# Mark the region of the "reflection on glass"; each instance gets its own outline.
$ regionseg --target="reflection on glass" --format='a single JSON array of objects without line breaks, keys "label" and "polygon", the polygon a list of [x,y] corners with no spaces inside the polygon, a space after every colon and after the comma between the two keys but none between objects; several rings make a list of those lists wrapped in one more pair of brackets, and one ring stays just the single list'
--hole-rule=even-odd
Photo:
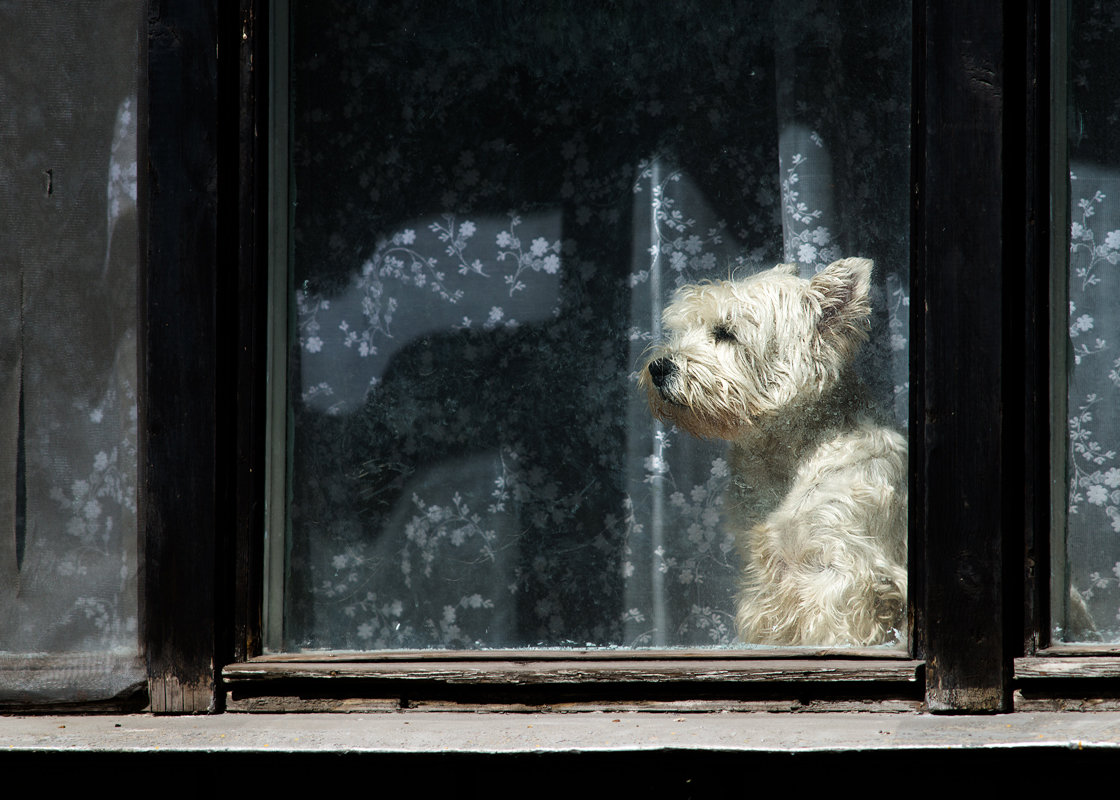
[{"label": "reflection on glass", "polygon": [[70,703],[124,697],[147,679],[139,638],[137,479],[137,285],[140,261],[137,168],[138,25],[144,5],[136,0],[92,5],[0,3],[4,146],[0,150],[0,205],[4,210],[4,231],[0,239],[0,532],[0,703]]},{"label": "reflection on glass", "polygon": [[1069,227],[1067,409],[1069,444],[1066,465],[1069,490],[1064,548],[1056,547],[1054,571],[1053,635],[1057,642],[1120,642],[1120,490],[1120,350],[1120,266],[1120,54],[1114,46],[1120,33],[1120,3],[1072,3],[1068,35],[1069,92],[1068,105]]},{"label": "reflection on glass", "polygon": [[807,277],[847,254],[874,258],[869,340],[856,362],[876,406],[906,427],[908,330],[909,11],[884,2],[858,15],[791,5],[692,2],[625,8],[571,2],[531,15],[509,15],[477,3],[399,3],[370,8],[293,1],[289,67],[289,268],[286,456],[286,509],[281,574],[273,583],[283,621],[269,619],[271,649],[736,646],[735,602],[743,567],[724,513],[730,474],[726,442],[698,440],[653,419],[635,381],[674,290],[696,280],[744,276],[786,260]]}]

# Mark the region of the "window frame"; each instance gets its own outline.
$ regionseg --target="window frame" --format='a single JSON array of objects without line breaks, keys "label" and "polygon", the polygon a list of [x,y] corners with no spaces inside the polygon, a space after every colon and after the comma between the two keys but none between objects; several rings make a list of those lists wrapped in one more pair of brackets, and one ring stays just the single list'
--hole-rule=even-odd
[{"label": "window frame", "polygon": [[828,703],[878,699],[945,713],[1011,710],[1014,657],[1035,654],[1044,627],[1050,504],[1049,288],[1047,128],[1048,4],[951,6],[923,0],[913,2],[910,516],[911,653],[780,651],[729,656],[710,652],[558,653],[324,654],[322,658],[261,655],[268,290],[267,180],[268,8],[266,0],[169,4],[151,0],[143,52],[142,225],[140,458],[143,571],[141,638],[148,660],[152,712],[197,713],[298,696],[395,698],[398,708],[419,692],[453,702],[546,704],[573,697],[602,705],[624,699],[673,704],[714,697],[713,704],[794,696]]}]

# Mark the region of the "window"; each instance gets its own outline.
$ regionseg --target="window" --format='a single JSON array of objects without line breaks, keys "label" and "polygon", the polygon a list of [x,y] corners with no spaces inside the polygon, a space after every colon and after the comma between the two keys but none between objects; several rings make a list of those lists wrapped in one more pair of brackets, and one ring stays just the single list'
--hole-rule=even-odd
[{"label": "window", "polygon": [[0,193],[5,211],[4,237],[0,249],[0,570],[0,704],[96,700],[137,693],[145,682],[138,629],[137,442],[137,350],[136,295],[139,247],[137,228],[137,41],[141,5],[133,0],[90,7],[7,5],[0,9],[4,120],[0,125]]},{"label": "window", "polygon": [[[1034,473],[1033,487],[1044,497],[1043,480],[1052,481],[1047,514],[1027,541],[1028,566],[1025,656],[1015,660],[1016,709],[1102,708],[1115,696],[1116,657],[1116,605],[1113,538],[1116,501],[1114,482],[1115,387],[1111,338],[1115,325],[1109,288],[1115,276],[1115,215],[1109,193],[1115,167],[1107,132],[1115,122],[1106,76],[1116,67],[1108,48],[1102,46],[1115,19],[1115,3],[1053,3],[1046,21],[1050,72],[1040,106],[1050,111],[1044,166],[1048,170],[1050,234],[1045,244],[1052,269],[1047,283],[1038,286],[1050,299],[1050,327],[1035,374],[1038,386],[1048,381],[1051,424],[1048,441],[1038,443],[1046,470]],[[1035,563],[1048,564],[1049,570],[1035,572]],[[1036,599],[1048,598],[1048,605],[1033,605]]]},{"label": "window", "polygon": [[[756,480],[737,466],[767,456],[791,475],[835,429],[863,390],[859,413],[886,431],[905,430],[908,418],[910,13],[904,5],[871,3],[861,15],[809,5],[678,3],[653,8],[559,4],[534,14],[507,14],[499,5],[412,3],[362,8],[292,2],[274,44],[273,111],[289,155],[275,154],[277,205],[273,280],[290,288],[272,318],[288,322],[275,382],[289,387],[273,412],[270,465],[284,489],[271,494],[265,647],[279,652],[406,649],[730,647],[742,645],[734,601],[744,570],[735,531],[746,505],[770,512],[790,479],[773,467]],[[747,276],[786,261],[807,278],[848,255],[871,258],[870,315],[861,312],[850,337],[872,333],[853,369],[867,389],[826,387],[840,397],[818,399],[815,377],[789,405],[808,406],[769,439],[729,457],[727,441],[701,441],[653,418],[636,379],[675,289],[686,284]],[[905,444],[894,433],[900,460],[894,525],[866,591],[887,583],[896,594],[888,623],[839,632],[787,632],[760,621],[753,644],[898,645],[905,642]],[[793,369],[776,336],[749,354],[771,378]],[[806,369],[835,368],[818,355]],[[768,320],[753,317],[744,330],[761,330]]]},{"label": "window", "polygon": [[[343,73],[357,90],[388,79],[354,68],[370,44],[360,24],[331,35],[327,10],[295,29],[289,136],[298,158],[284,165],[297,203],[286,235],[270,238],[267,212],[279,172],[269,166],[269,26],[280,6],[242,2],[150,7],[138,109],[140,271],[137,410],[138,635],[154,711],[203,711],[231,699],[333,696],[460,698],[464,681],[481,701],[541,703],[574,696],[587,702],[795,697],[889,700],[946,711],[1004,710],[1068,691],[1051,678],[1085,666],[1047,647],[1052,623],[1063,627],[1069,585],[1085,600],[1084,569],[1051,522],[1053,450],[1064,465],[1066,431],[1051,437],[1051,351],[1044,320],[1053,318],[1063,341],[1080,317],[1049,306],[1049,138],[1050,32],[1058,36],[1063,9],[915,6],[911,19],[883,25],[894,6],[862,5],[853,28],[791,17],[796,8],[723,10],[718,24],[699,25],[679,7],[653,10],[607,50],[592,41],[574,51],[597,62],[614,104],[597,110],[550,55],[567,49],[520,45],[557,28],[501,18],[471,38],[518,30],[513,49],[549,89],[460,127],[474,161],[413,107],[411,122],[433,156],[418,162],[416,142],[402,135],[395,154],[383,142],[393,132],[357,102],[337,120],[299,116],[327,106]],[[657,430],[628,377],[674,281],[702,277],[691,257],[745,258],[744,271],[791,257],[808,275],[829,246],[877,261],[874,336],[860,363],[878,404],[910,427],[909,638],[906,650],[800,652],[722,649],[693,612],[726,600],[734,562],[713,555],[702,584],[684,583],[686,546],[723,544],[702,514],[696,542],[670,522],[700,502],[717,453],[710,445]],[[368,601],[365,573],[352,618],[338,597],[317,596],[325,571],[351,567],[350,551],[314,548],[348,541],[368,565],[382,540],[399,560],[403,538],[422,572],[424,555],[408,539],[413,491],[439,519],[460,500],[480,515],[504,468],[521,495],[479,527],[508,548],[464,569],[469,586],[449,600],[415,595],[411,638],[394,640],[395,623],[363,628],[360,613],[397,619],[392,602]],[[475,392],[426,381],[477,341],[481,355],[459,366],[471,379],[519,389],[500,353],[531,362],[557,337],[557,363],[575,376],[552,400],[551,416],[595,436],[545,435],[539,426],[461,425],[486,446],[454,450],[430,431],[452,399],[466,419],[496,420]],[[433,38],[408,40],[414,83],[373,92],[402,121],[401,97],[425,91],[445,116],[486,88],[503,60],[436,75]],[[346,305],[365,268],[391,269],[390,254],[401,261],[390,340],[365,357],[358,352],[371,317]],[[550,96],[568,93],[567,113],[599,120],[556,142],[533,137]],[[386,490],[356,498],[374,511],[316,501],[315,492],[358,477],[366,461],[389,451],[365,485]],[[345,428],[316,390],[323,383],[352,406],[382,403],[368,430]],[[269,287],[280,290],[270,309],[291,308],[279,372],[268,364]],[[533,550],[538,513],[568,515],[563,551]],[[8,484],[25,487],[29,522],[35,453],[14,448]],[[846,91],[876,107],[910,73],[910,105],[870,115]],[[786,215],[782,182],[794,166],[810,221]],[[34,412],[14,398],[6,427],[29,442]],[[464,298],[454,305],[431,289],[430,257]],[[906,184],[864,164],[894,163],[909,147]],[[629,536],[617,509],[629,495],[643,532]],[[378,135],[338,142],[354,114]],[[506,405],[520,419],[544,401],[515,394]],[[269,281],[269,262],[290,264],[297,281]],[[749,114],[727,100],[726,85],[757,101]],[[265,425],[272,398],[292,407],[290,442],[285,411]],[[77,461],[94,465],[104,446],[88,438]],[[752,153],[738,151],[731,124],[752,132]],[[798,68],[805,39],[825,67]],[[418,26],[447,18],[408,3]],[[688,74],[697,109],[667,75]],[[317,59],[302,50],[318,36],[332,44]],[[399,304],[423,304],[428,331]],[[650,41],[663,44],[636,69],[633,58]],[[105,158],[97,167],[97,209],[104,201]],[[769,198],[739,191],[743,181],[769,187]],[[496,256],[517,238],[524,261]],[[907,340],[908,360],[890,347],[889,332]],[[717,47],[741,35],[762,49]],[[116,350],[90,337],[95,362]],[[97,117],[114,121],[124,90]],[[322,366],[341,353],[352,360],[345,371]],[[540,170],[519,173],[514,148]],[[424,433],[410,452],[399,444],[414,429]],[[1106,653],[1092,669],[1103,675],[1116,666]],[[540,461],[543,478],[521,464],[530,453]],[[1107,248],[1111,223],[1090,230]],[[673,70],[682,57],[712,68]],[[458,632],[439,628],[450,605]],[[562,597],[556,628],[547,600]],[[816,73],[828,91],[796,80]],[[1051,554],[1059,591],[1049,591]],[[327,537],[309,535],[327,518]],[[1112,623],[1094,610],[1098,630]]]},{"label": "window", "polygon": [[1120,195],[1120,156],[1114,144],[1118,97],[1111,87],[1120,64],[1108,42],[1115,32],[1116,15],[1110,4],[1073,2],[1066,36],[1068,40],[1068,88],[1059,97],[1068,103],[1068,115],[1055,108],[1056,117],[1070,126],[1061,149],[1055,148],[1055,160],[1068,166],[1068,181],[1060,185],[1068,221],[1068,236],[1056,235],[1055,239],[1068,247],[1068,257],[1055,262],[1068,264],[1068,284],[1058,287],[1068,306],[1068,333],[1056,350],[1058,365],[1067,371],[1065,406],[1068,423],[1068,454],[1064,464],[1069,502],[1055,529],[1066,533],[1055,546],[1052,634],[1055,643],[1115,643],[1120,640],[1120,556],[1114,537],[1120,529],[1120,467],[1116,463],[1120,430],[1120,360],[1114,348],[1120,323],[1116,309],[1120,230],[1116,202]]}]

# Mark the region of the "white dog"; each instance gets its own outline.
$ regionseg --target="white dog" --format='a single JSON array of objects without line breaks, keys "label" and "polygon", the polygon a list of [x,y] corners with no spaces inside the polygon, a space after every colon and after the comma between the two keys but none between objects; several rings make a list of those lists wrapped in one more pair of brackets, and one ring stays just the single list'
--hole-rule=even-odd
[{"label": "white dog", "polygon": [[868,336],[871,261],[851,257],[832,264],[808,281],[798,277],[795,265],[781,265],[739,281],[723,281],[682,286],[662,317],[668,340],[654,350],[638,381],[646,389],[653,414],[697,436],[727,439],[732,445],[729,460],[732,476],[726,508],[745,567],[737,600],[736,629],[743,642],[775,645],[873,645],[905,640],[907,589],[907,447],[903,436],[873,419],[850,367],[857,349]]}]

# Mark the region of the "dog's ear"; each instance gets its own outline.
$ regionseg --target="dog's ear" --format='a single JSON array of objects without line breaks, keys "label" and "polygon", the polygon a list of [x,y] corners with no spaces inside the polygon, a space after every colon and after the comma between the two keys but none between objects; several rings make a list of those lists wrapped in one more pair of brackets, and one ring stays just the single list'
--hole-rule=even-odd
[{"label": "dog's ear", "polygon": [[858,336],[865,334],[870,312],[870,278],[874,262],[863,258],[847,258],[832,263],[810,280],[810,287],[819,303],[821,311],[819,326],[823,332],[827,329],[835,333],[856,332]]}]

